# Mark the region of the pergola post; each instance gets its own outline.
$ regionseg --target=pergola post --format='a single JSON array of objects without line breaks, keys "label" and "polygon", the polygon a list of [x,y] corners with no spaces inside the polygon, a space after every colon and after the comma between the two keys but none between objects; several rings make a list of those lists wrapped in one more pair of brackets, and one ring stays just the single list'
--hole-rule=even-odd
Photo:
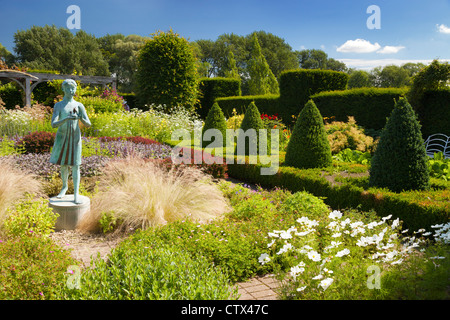
[{"label": "pergola post", "polygon": [[27,78],[24,79],[25,83],[25,91],[26,101],[25,105],[28,107],[31,107],[31,87],[30,80]]}]

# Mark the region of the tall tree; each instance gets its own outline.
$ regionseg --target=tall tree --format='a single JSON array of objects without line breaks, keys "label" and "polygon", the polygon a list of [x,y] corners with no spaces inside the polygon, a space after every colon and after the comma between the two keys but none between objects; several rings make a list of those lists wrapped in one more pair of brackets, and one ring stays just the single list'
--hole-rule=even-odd
[{"label": "tall tree", "polygon": [[347,71],[347,68],[345,64],[332,58],[329,58],[327,54],[323,50],[313,49],[308,49],[300,51],[296,51],[296,55],[297,55],[300,68],[307,69],[320,69],[338,71]]},{"label": "tall tree", "polygon": [[38,69],[46,69],[55,70],[65,74],[70,74],[75,71],[85,75],[109,75],[108,66],[100,50],[97,42],[94,36],[88,34],[82,30],[78,31],[75,36],[66,28],[45,25],[44,27],[34,26],[27,30],[21,31],[17,31],[14,35],[16,59],[18,64],[31,68]]},{"label": "tall tree", "polygon": [[147,41],[140,51],[138,57],[138,68],[136,74],[136,92],[141,103],[150,104],[164,105],[169,109],[175,106],[183,106],[188,107],[193,106],[197,99],[198,81],[197,77],[195,59],[192,48],[187,40],[171,30],[167,32],[158,32],[152,35],[151,40]]},{"label": "tall tree", "polygon": [[277,80],[271,70],[261,50],[256,33],[253,34],[252,45],[253,47],[250,60],[249,61],[248,70],[250,78],[249,81],[249,90],[251,95],[275,94],[279,92],[278,84]]},{"label": "tall tree", "polygon": [[7,65],[11,67],[14,63],[15,58],[13,54],[10,52],[0,43],[0,60],[4,60],[2,61]]},{"label": "tall tree", "polygon": [[352,70],[349,73],[348,89],[356,88],[367,87],[371,87],[372,85],[369,77],[369,73],[367,71],[363,70]]},{"label": "tall tree", "polygon": [[228,70],[225,71],[225,77],[231,78],[235,78],[240,79],[240,77],[238,69],[236,63],[236,59],[235,61],[234,55],[231,49],[230,48],[227,58],[227,64]]}]

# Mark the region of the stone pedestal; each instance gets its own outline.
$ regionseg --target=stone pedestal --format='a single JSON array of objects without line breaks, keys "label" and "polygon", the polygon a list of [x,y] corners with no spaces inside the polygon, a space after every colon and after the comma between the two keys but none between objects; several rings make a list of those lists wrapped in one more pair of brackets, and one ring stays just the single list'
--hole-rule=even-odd
[{"label": "stone pedestal", "polygon": [[74,204],[74,195],[65,195],[63,198],[59,199],[55,197],[49,199],[49,205],[59,216],[57,219],[55,227],[55,231],[64,230],[74,230],[84,214],[90,210],[90,199],[87,197],[79,195],[78,198],[81,202],[80,204]]}]

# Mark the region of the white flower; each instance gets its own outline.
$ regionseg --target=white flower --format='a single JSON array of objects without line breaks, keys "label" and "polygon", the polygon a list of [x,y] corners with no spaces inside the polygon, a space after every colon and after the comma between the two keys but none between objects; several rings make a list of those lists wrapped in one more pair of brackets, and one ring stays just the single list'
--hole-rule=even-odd
[{"label": "white flower", "polygon": [[288,231],[284,231],[280,233],[280,238],[285,239],[291,239],[292,237],[292,236],[289,231],[288,229]]},{"label": "white flower", "polygon": [[273,232],[274,233],[270,232],[268,234],[269,237],[274,237],[278,238],[280,236],[278,234]]},{"label": "white flower", "polygon": [[401,264],[403,261],[403,259],[399,259],[399,260],[392,262],[391,265]]},{"label": "white flower", "polygon": [[319,280],[323,278],[323,275],[321,274],[318,275],[312,278],[312,280]]},{"label": "white flower", "polygon": [[295,282],[296,278],[297,274],[302,273],[305,271],[305,267],[304,269],[299,263],[299,265],[292,267],[291,267],[290,271],[291,275],[294,279]]},{"label": "white flower", "polygon": [[431,259],[445,259],[445,257],[437,256],[433,257],[429,258]]},{"label": "white flower", "polygon": [[383,217],[382,220],[383,222],[390,219],[392,216],[393,215],[388,215],[390,216]]},{"label": "white flower", "polygon": [[372,222],[368,224],[367,227],[368,229],[372,229],[378,225],[378,223],[376,222]]},{"label": "white flower", "polygon": [[307,230],[309,231],[300,232],[296,232],[295,235],[300,236],[304,236],[312,232],[314,230]]},{"label": "white flower", "polygon": [[273,240],[273,241],[267,244],[267,246],[268,248],[272,246],[275,242],[275,240]]},{"label": "white flower", "polygon": [[299,293],[300,292],[306,289],[306,286],[302,286],[304,287],[300,287],[296,289]]},{"label": "white flower", "polygon": [[391,227],[392,227],[392,231],[393,230],[399,225],[399,218],[398,218],[394,220]]},{"label": "white flower", "polygon": [[342,257],[342,256],[350,254],[350,250],[348,249],[344,249],[336,253],[336,257]]},{"label": "white flower", "polygon": [[277,255],[279,255],[286,252],[291,249],[293,248],[291,244],[289,243],[285,244],[277,253]]},{"label": "white flower", "polygon": [[270,259],[270,258],[268,254],[264,253],[263,254],[262,253],[258,259],[259,262],[263,265],[271,260]]},{"label": "white flower", "polygon": [[327,273],[332,274],[333,272],[333,271],[326,268],[324,268],[323,271]]},{"label": "white flower", "polygon": [[341,236],[341,233],[336,233],[331,236],[334,238],[336,238]]},{"label": "white flower", "polygon": [[321,257],[319,253],[313,250],[313,251],[308,252],[308,258],[312,260],[312,261],[316,261],[316,262],[321,260]]},{"label": "white flower", "polygon": [[319,285],[320,286],[325,290],[331,285],[334,280],[331,278],[327,278],[323,280],[322,280]]},{"label": "white flower", "polygon": [[340,211],[336,210],[332,211],[329,215],[329,218],[334,219],[340,219],[342,217],[342,213]]}]

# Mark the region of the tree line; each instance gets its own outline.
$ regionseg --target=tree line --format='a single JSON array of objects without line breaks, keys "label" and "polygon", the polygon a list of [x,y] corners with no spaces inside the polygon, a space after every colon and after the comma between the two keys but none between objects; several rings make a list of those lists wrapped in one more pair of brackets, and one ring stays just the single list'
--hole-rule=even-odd
[{"label": "tree line", "polygon": [[[348,88],[363,87],[399,87],[411,85],[411,77],[426,65],[410,63],[401,66],[393,65],[375,68],[370,71],[349,69],[344,63],[329,57],[324,51],[316,49],[295,50],[279,36],[263,31],[257,31],[248,35],[222,34],[215,40],[202,39],[188,42],[195,58],[196,72],[198,77],[236,77],[241,79],[242,95],[273,93],[277,92],[277,79],[284,70],[299,69],[323,69],[346,72],[350,75]],[[14,35],[14,54],[0,44],[0,59],[9,66],[15,65],[33,70],[52,70],[60,73],[105,76],[115,75],[118,80],[118,90],[122,92],[133,92],[136,88],[136,76],[139,52],[152,37],[148,37],[136,35],[110,34],[100,37],[96,37],[81,30],[74,34],[66,28],[45,25],[47,26],[34,26],[29,29],[17,31]]]}]

